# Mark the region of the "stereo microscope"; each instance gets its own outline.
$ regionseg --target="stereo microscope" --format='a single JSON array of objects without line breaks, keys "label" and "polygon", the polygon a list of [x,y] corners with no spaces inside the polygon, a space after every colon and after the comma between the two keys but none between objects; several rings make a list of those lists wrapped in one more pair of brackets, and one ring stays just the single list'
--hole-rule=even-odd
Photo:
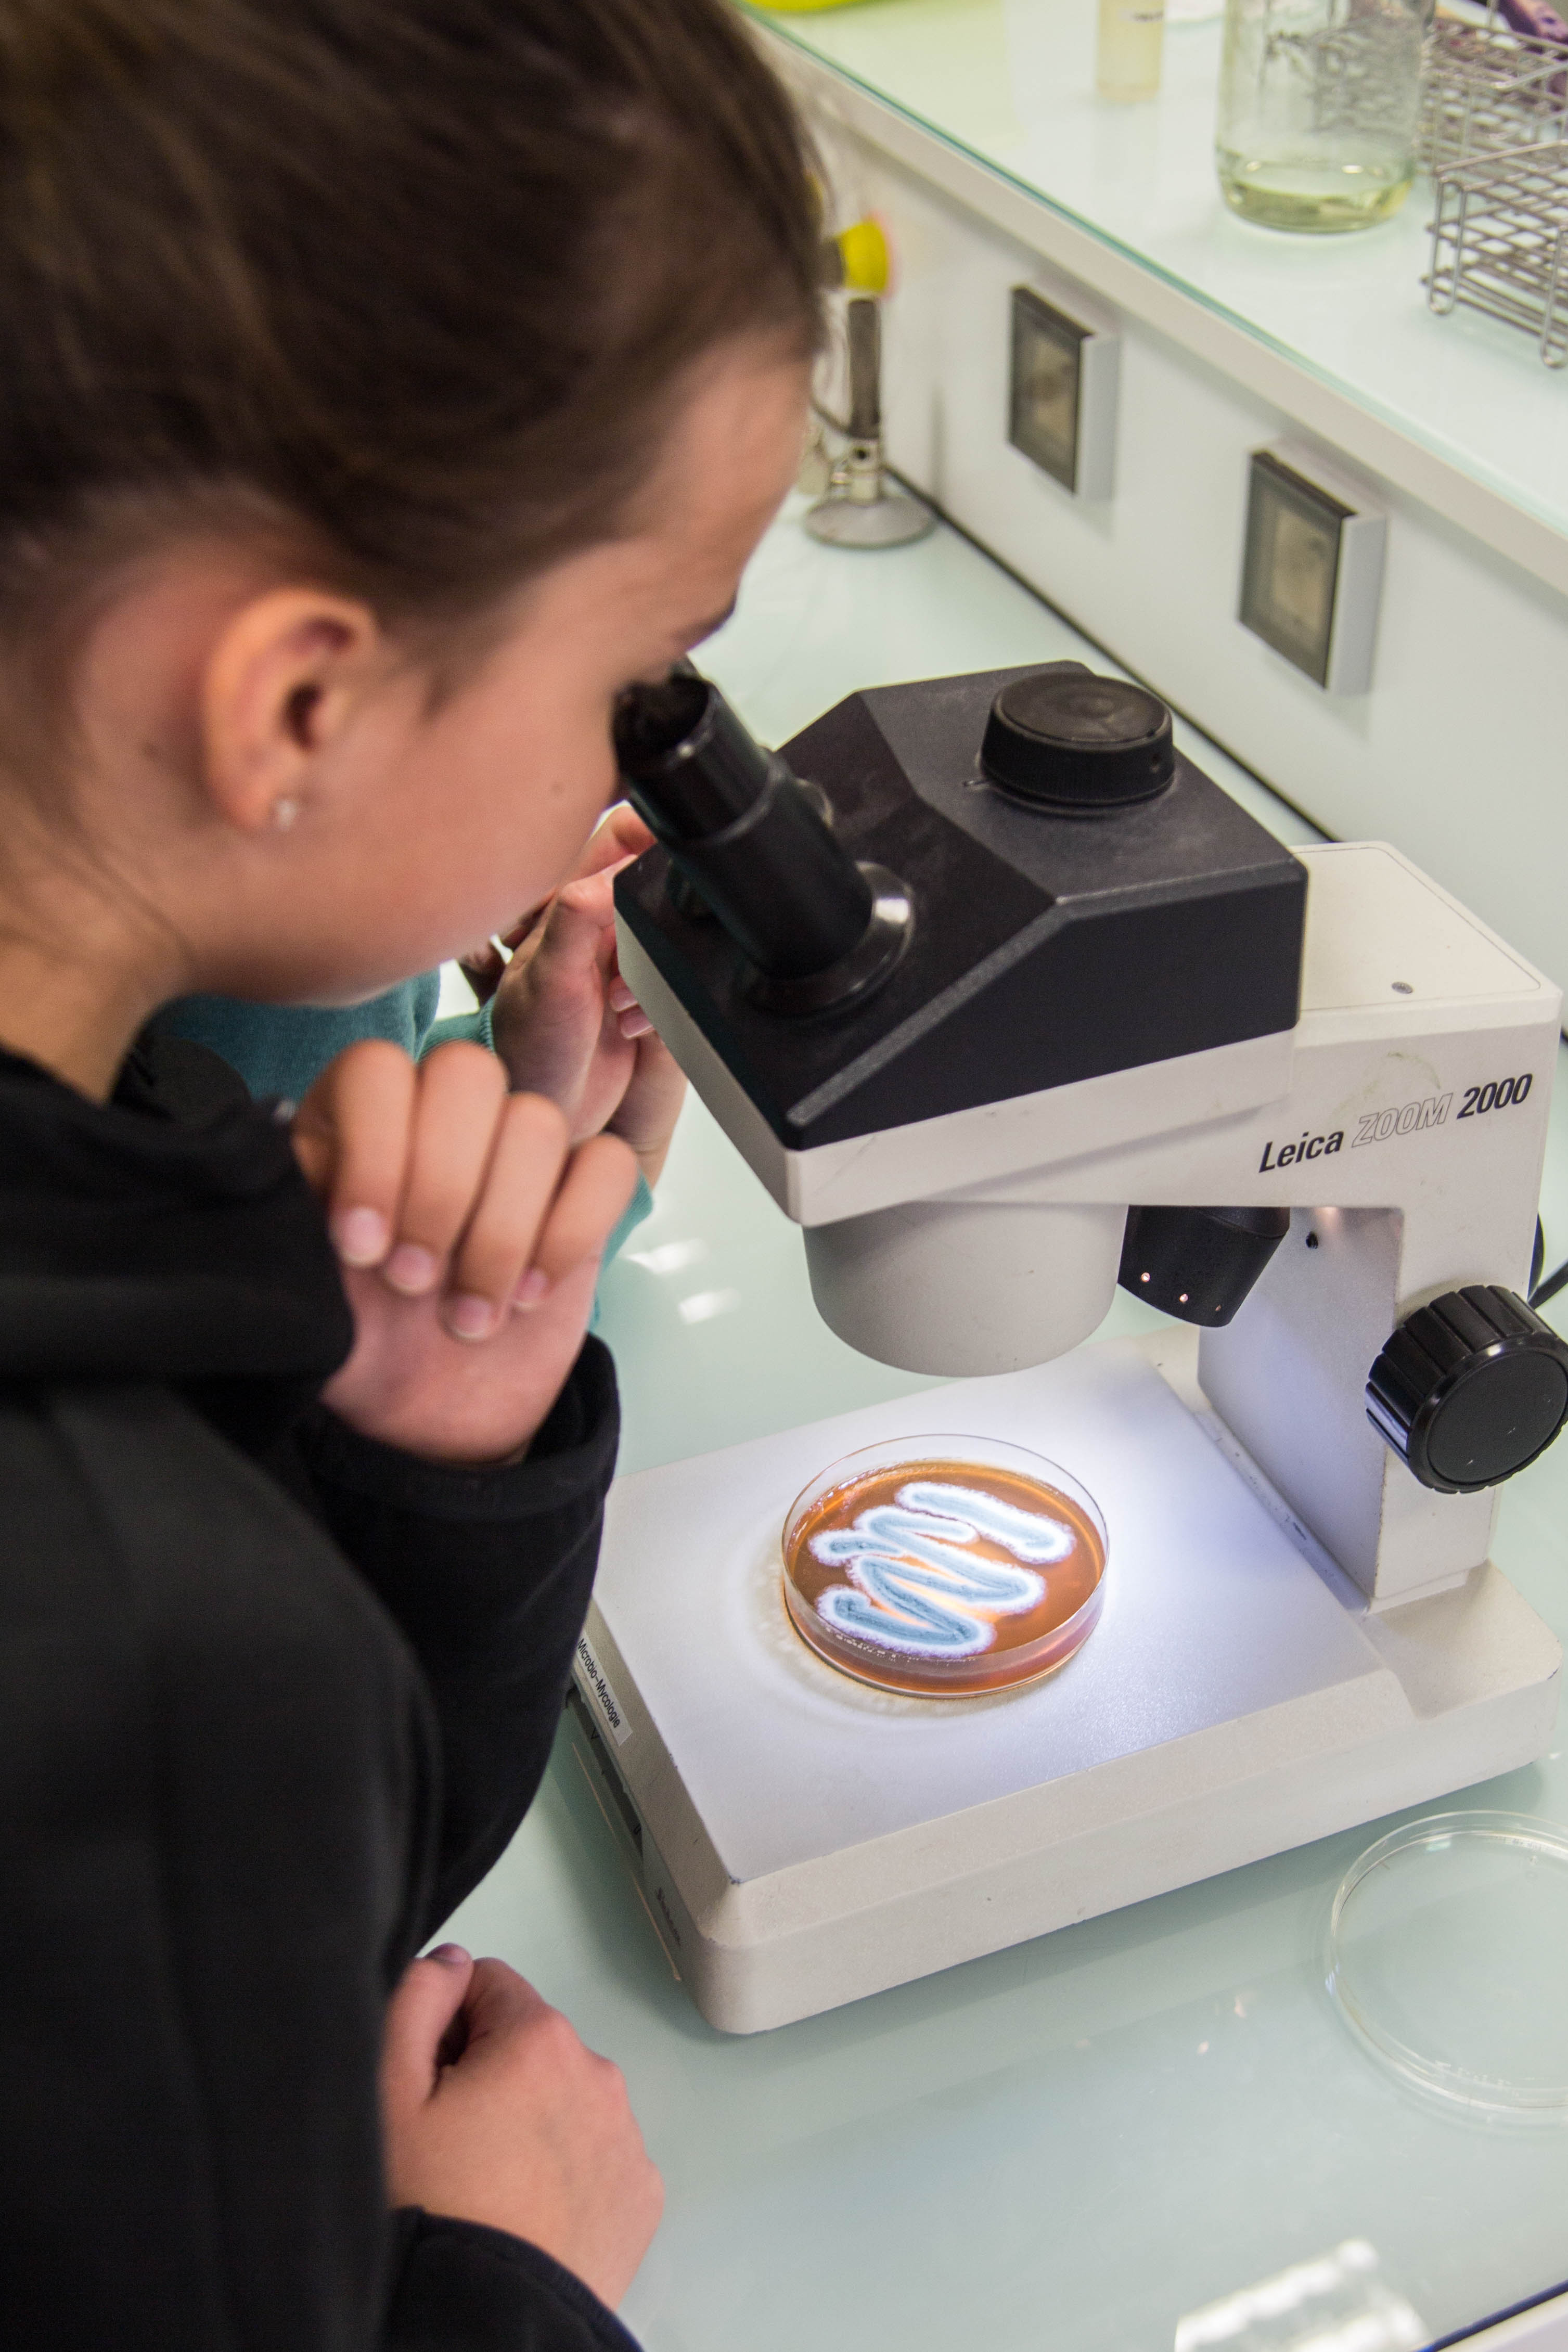
[{"label": "stereo microscope", "polygon": [[[1174,749],[1169,711],[1144,689],[1066,662],[858,693],[772,755],[754,744],[713,687],[688,667],[623,699],[616,742],[627,789],[658,841],[616,885],[622,972],[729,1137],[804,1234],[813,1295],[828,1325],[866,1354],[955,1384],[618,1481],[579,1665],[574,1731],[673,1963],[712,2023],[741,2032],[784,2021],[1470,1784],[1543,1753],[1555,1718],[1559,1645],[1488,1559],[1499,1485],[1551,1444],[1568,1412],[1568,1349],[1524,1304],[1561,1010],[1559,992],[1392,848],[1373,843],[1287,850]],[[852,1682],[795,1636],[780,1599],[779,1532],[796,1490],[852,1446],[955,1429],[1040,1450],[1087,1483],[1109,1533],[1105,1610],[1092,1638],[1052,1677],[986,1697],[930,1701]],[[1121,1283],[1173,1318],[1149,1339],[1084,1348]]]}]

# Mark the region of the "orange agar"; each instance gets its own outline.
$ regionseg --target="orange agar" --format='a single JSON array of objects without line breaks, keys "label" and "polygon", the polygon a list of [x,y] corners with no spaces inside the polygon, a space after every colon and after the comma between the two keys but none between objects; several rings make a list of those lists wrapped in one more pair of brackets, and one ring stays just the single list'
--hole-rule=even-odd
[{"label": "orange agar", "polygon": [[923,1438],[875,1446],[832,1466],[796,1499],[784,1530],[784,1591],[790,1620],[807,1644],[835,1668],[885,1689],[930,1696],[971,1696],[1034,1681],[1058,1669],[1087,1640],[1101,1612],[1107,1557],[1105,1528],[1089,1496],[1068,1475],[1023,1449],[979,1439]]}]

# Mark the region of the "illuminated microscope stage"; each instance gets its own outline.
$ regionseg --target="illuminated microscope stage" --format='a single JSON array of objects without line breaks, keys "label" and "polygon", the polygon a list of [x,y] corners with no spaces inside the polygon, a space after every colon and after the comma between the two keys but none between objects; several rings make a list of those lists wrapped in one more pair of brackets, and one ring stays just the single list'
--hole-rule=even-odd
[{"label": "illuminated microscope stage", "polygon": [[[1492,1566],[1478,1569],[1459,1589],[1375,1615],[1272,1494],[1195,1390],[1196,1334],[1172,1329],[1144,1342],[1104,1342],[1037,1370],[966,1381],[620,1480],[614,1488],[572,1720],[574,1749],[623,1844],[670,1958],[706,2018],[730,2032],[770,2028],[1517,1768],[1544,1751],[1553,1724],[1560,1652],[1553,1636]],[[795,1494],[837,1456],[885,1438],[957,1431],[1015,1442],[1057,1461],[1089,1488],[1110,1531],[1106,1601],[1099,1629],[1059,1674],[1013,1693],[963,1701],[909,1698],[858,1685],[817,1659],[790,1627],[780,1593],[779,1532]]]}]

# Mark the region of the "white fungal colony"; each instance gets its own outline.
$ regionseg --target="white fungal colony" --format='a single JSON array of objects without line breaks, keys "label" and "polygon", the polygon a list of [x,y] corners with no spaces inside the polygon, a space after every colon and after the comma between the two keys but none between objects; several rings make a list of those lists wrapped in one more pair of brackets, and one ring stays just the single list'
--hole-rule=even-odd
[{"label": "white fungal colony", "polygon": [[[818,1534],[809,1543],[820,1563],[843,1568],[851,1582],[825,1588],[815,1604],[820,1617],[834,1630],[889,1650],[921,1656],[955,1659],[978,1654],[995,1643],[994,1615],[1016,1614],[1037,1607],[1045,1596],[1046,1580],[1035,1568],[1065,1560],[1078,1540],[1070,1526],[1051,1517],[1028,1513],[978,1489],[917,1480],[900,1489],[893,1503],[874,1505],[858,1515],[852,1528]],[[984,1557],[971,1548],[988,1538],[1026,1565],[1016,1567]]]}]

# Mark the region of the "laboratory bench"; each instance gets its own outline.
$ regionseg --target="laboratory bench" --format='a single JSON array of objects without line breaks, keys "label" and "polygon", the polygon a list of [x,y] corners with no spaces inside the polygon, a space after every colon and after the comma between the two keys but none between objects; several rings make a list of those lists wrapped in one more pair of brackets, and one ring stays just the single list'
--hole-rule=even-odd
[{"label": "laboratory bench", "polygon": [[[650,2352],[1171,2352],[1180,2319],[1348,2243],[1373,2248],[1389,2294],[1420,2316],[1421,2335],[1346,2336],[1345,2344],[1430,2343],[1547,2291],[1568,2276],[1568,2126],[1480,2126],[1418,2103],[1353,2042],[1325,1994],[1321,1950],[1327,1907],[1341,1874],[1387,1823],[1377,1822],[767,2033],[734,2039],[705,2025],[675,1976],[599,1801],[563,1738],[529,1820],[447,1932],[518,1967],[620,2066],[668,2191],[666,2220],[623,2312]],[[602,1286],[601,1327],[617,1359],[626,1417],[621,1468],[634,1471],[903,1394],[927,1384],[860,1357],[830,1335],[812,1307],[800,1238],[695,1099],[687,1106],[655,1207]],[[860,555],[815,545],[794,499],[757,552],[733,618],[700,657],[763,740],[778,742],[857,686],[1062,657],[1106,662],[1055,614],[950,529],[902,551]],[[1568,1636],[1568,1443],[1506,1487],[1495,1559],[1560,1637]],[[1558,1744],[1542,1762],[1452,1801],[1568,1822],[1568,1762]],[[1180,746],[1289,842],[1312,839],[1312,826],[1188,727]],[[1568,1086],[1559,1085],[1542,1204],[1550,1251],[1568,1255]],[[1122,1293],[1102,1333],[1138,1333],[1157,1318]]]},{"label": "laboratory bench", "polygon": [[[886,444],[898,471],[1100,644],[1336,838],[1390,838],[1559,982],[1568,976],[1568,751],[1562,680],[1568,660],[1568,390],[1526,335],[1471,310],[1435,315],[1424,289],[1433,187],[1422,177],[1392,220],[1349,235],[1292,236],[1239,219],[1224,205],[1213,160],[1221,29],[1217,16],[1166,23],[1163,86],[1152,100],[1118,105],[1095,95],[1095,0],[864,0],[862,5],[803,15],[752,11],[762,39],[801,98],[823,156],[832,225],[877,213],[892,246],[892,283],[882,307]],[[1339,677],[1313,676],[1239,618],[1260,459],[1274,458],[1381,528],[1381,575],[1351,618],[1345,582],[1333,590],[1363,658]],[[1073,484],[1014,439],[1021,360],[1018,299],[1041,301],[1111,360],[1079,382],[1080,438],[1091,412],[1098,458]]]}]

